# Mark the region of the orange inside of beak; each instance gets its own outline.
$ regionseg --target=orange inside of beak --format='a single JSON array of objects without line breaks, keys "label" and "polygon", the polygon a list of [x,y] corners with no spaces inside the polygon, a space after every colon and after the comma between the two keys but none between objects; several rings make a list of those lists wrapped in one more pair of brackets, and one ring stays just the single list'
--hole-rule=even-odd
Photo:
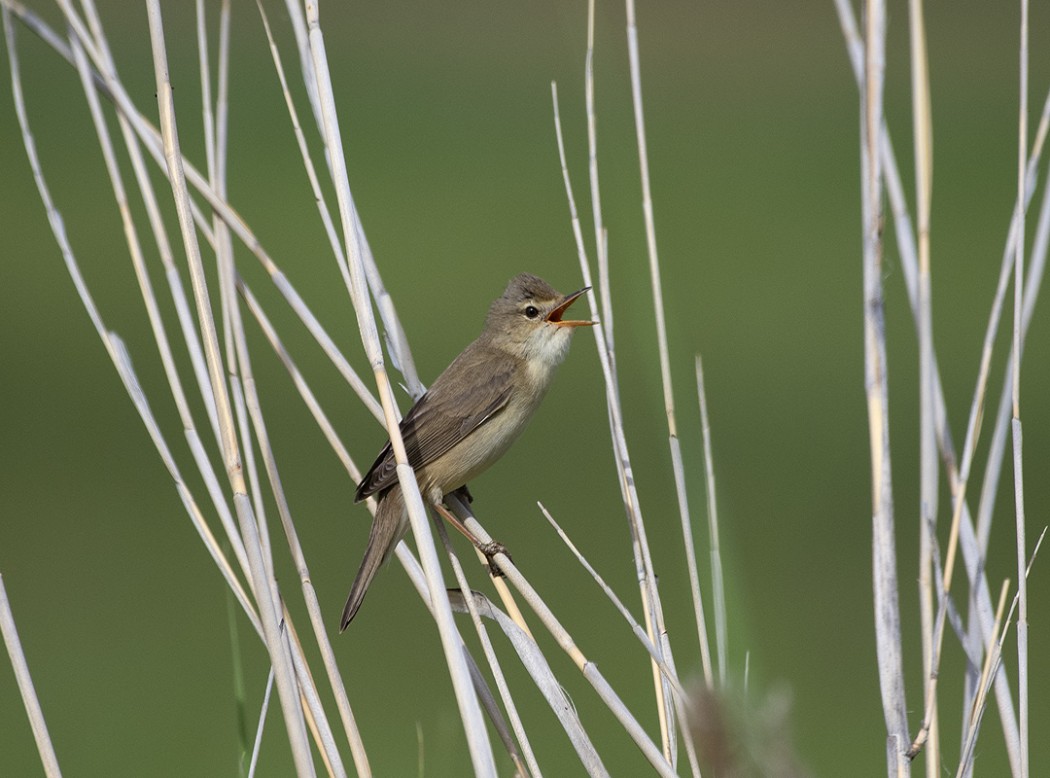
[{"label": "orange inside of beak", "polygon": [[581,296],[591,288],[585,287],[569,295],[554,309],[549,313],[546,320],[550,323],[560,326],[570,327],[587,326],[592,326],[595,322],[582,320],[562,320],[562,317],[567,309]]}]

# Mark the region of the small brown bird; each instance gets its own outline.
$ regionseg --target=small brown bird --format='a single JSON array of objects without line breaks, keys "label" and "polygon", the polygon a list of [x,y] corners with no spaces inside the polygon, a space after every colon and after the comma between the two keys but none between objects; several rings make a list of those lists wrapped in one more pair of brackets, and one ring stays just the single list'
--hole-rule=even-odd
[{"label": "small brown bird", "polygon": [[[566,356],[574,327],[593,325],[591,321],[563,321],[565,310],[590,287],[564,296],[537,276],[522,273],[511,280],[503,294],[491,304],[482,333],[444,371],[404,417],[400,425],[409,464],[413,467],[424,501],[439,506],[446,495],[464,486],[503,455],[524,429],[549,388],[555,369]],[[378,504],[363,561],[354,580],[342,614],[341,631],[345,629],[357,613],[371,580],[409,529],[409,522],[396,471],[396,461],[389,441],[356,489],[356,502],[378,493]]]}]

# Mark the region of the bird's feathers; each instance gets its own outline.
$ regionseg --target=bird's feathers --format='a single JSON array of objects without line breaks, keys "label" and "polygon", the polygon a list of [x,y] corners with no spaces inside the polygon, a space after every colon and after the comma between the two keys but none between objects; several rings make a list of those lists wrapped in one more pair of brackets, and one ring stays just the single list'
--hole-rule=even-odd
[{"label": "bird's feathers", "polygon": [[[509,402],[514,386],[512,376],[518,365],[516,360],[508,360],[506,352],[500,352],[478,341],[452,362],[403,418],[400,428],[409,464],[417,471],[447,452],[499,413]],[[396,464],[391,445],[388,441],[368,472],[361,480],[355,495],[358,502],[397,483]],[[470,376],[473,380],[450,380],[462,376]],[[462,484],[452,484],[451,489]]]},{"label": "bird's feathers", "polygon": [[373,520],[366,551],[354,580],[344,607],[340,622],[340,631],[345,630],[358,611],[371,582],[380,568],[390,557],[408,529],[408,523],[400,490],[395,490],[388,498],[381,501]]}]

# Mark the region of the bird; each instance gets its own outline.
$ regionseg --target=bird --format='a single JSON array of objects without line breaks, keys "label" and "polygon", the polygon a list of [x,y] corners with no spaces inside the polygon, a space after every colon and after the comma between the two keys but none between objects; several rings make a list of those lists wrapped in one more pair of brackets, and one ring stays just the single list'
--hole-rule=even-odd
[{"label": "bird", "polygon": [[[457,356],[407,412],[399,425],[408,462],[413,467],[423,500],[440,508],[446,495],[459,490],[499,459],[521,434],[548,391],[556,369],[565,358],[575,329],[595,322],[563,319],[565,312],[590,286],[564,296],[536,275],[522,273],[511,279],[503,293],[490,305],[481,334]],[[339,631],[344,631],[357,613],[372,580],[410,528],[407,511],[398,479],[392,445],[388,441],[356,488],[355,503],[375,495],[378,501],[365,552],[342,612]]]}]

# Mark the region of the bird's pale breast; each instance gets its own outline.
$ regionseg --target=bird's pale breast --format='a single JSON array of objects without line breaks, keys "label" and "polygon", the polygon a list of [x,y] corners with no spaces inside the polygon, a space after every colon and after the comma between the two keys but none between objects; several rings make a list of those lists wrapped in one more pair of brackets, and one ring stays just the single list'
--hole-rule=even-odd
[{"label": "bird's pale breast", "polygon": [[540,391],[518,390],[499,413],[425,467],[421,483],[431,496],[438,495],[437,499],[474,479],[501,457],[521,434],[547,389],[546,385],[534,388]]}]

